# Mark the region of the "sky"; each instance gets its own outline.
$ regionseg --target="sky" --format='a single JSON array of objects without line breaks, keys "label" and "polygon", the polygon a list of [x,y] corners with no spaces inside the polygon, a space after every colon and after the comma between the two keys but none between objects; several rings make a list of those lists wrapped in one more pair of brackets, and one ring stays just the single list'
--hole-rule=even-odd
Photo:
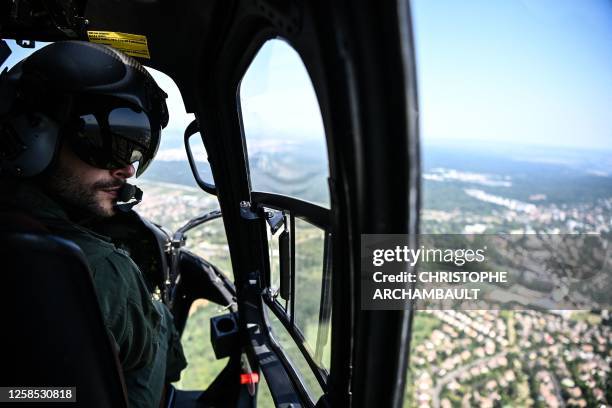
[{"label": "sky", "polygon": [[415,34],[421,120],[421,133],[423,141],[464,140],[503,142],[589,148],[610,148],[612,139],[612,2],[604,0],[412,0],[412,11]]},{"label": "sky", "polygon": [[[612,136],[612,2],[608,0],[412,0],[412,14],[415,34],[421,134],[423,142],[485,142],[610,150]],[[241,95],[247,137],[261,133],[291,136],[293,140],[319,139],[322,128],[316,97],[299,56],[284,42],[276,40],[261,51],[243,81]],[[151,72],[169,96],[168,102],[171,118],[167,131],[181,133],[193,116],[186,114],[178,90],[170,78],[161,73]],[[9,66],[29,53],[11,43],[14,52],[8,62]]]},{"label": "sky", "polygon": [[[308,143],[315,148],[325,148],[325,133],[321,114],[315,91],[307,71],[297,52],[283,40],[273,39],[265,43],[254,58],[242,80],[240,88],[240,100],[246,139],[249,150],[264,148],[290,143]],[[322,156],[327,157],[324,150]]]}]

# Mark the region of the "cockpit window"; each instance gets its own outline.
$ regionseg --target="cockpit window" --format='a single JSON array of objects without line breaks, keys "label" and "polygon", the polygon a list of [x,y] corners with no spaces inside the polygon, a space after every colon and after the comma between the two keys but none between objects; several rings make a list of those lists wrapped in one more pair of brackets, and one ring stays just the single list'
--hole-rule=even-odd
[{"label": "cockpit window", "polygon": [[14,40],[5,40],[11,51],[11,53],[0,67],[0,70],[10,69],[17,63],[37,50],[49,44],[50,43],[39,42],[35,42],[34,48],[23,48],[18,45]]},{"label": "cockpit window", "polygon": [[329,193],[328,184],[329,168],[324,127],[315,92],[305,67],[296,51],[282,40],[273,39],[264,44],[252,62],[243,79],[240,88],[240,101],[244,131],[247,147],[252,190],[275,193],[294,197],[324,206],[329,208]]},{"label": "cockpit window", "polygon": [[[612,89],[612,8],[608,1],[475,1],[465,2],[413,0],[412,7],[419,88],[423,198],[420,231],[425,234],[510,234],[533,237],[534,242],[565,234],[610,236],[612,213],[612,116],[610,112]],[[610,354],[612,349],[609,310],[554,310],[531,303],[547,286],[559,285],[557,293],[572,295],[577,285],[568,287],[561,279],[540,279],[547,265],[516,264],[521,278],[512,282],[509,291],[523,296],[515,309],[500,306],[491,310],[419,310],[414,316],[405,406],[606,406],[610,404]]]}]

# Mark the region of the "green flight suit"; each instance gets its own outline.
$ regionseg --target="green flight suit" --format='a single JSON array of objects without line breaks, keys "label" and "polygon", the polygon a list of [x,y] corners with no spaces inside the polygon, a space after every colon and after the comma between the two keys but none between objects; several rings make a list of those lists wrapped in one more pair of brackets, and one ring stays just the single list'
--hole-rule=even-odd
[{"label": "green flight suit", "polygon": [[158,408],[164,383],[176,381],[180,378],[180,372],[186,365],[185,359],[178,334],[169,311],[161,302],[153,300],[142,277],[142,273],[126,252],[115,247],[109,238],[98,234],[71,221],[64,210],[59,204],[29,183],[19,183],[15,192],[8,197],[3,197],[0,204],[1,207],[25,212],[38,220],[56,235],[74,242],[82,249],[89,264],[105,324],[116,345],[127,388],[130,407]]}]

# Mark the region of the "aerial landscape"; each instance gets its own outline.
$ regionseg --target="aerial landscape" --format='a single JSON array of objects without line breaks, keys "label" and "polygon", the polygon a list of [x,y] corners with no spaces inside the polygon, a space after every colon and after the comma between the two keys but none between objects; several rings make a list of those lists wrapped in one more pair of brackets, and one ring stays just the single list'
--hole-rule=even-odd
[{"label": "aerial landscape", "polygon": [[[415,312],[405,404],[409,407],[500,406],[569,407],[604,406],[612,404],[612,321],[608,310],[550,310],[525,308],[521,310],[423,310]],[[428,146],[423,164],[421,232],[431,234],[485,234],[504,233],[575,234],[596,233],[609,243],[612,232],[612,155],[605,152],[538,148],[477,147],[465,146]],[[186,163],[177,160],[155,162],[140,183],[145,192],[145,199],[137,211],[172,231],[193,217],[217,207],[216,199],[199,190],[193,182]],[[186,389],[204,389],[223,366],[223,361],[215,361],[208,343],[208,318],[220,312],[216,306],[203,301],[194,306],[182,340],[191,364],[177,386]],[[187,247],[216,265],[229,276],[233,276],[222,222],[218,220],[200,227],[188,235]],[[275,152],[268,155],[262,151],[256,159],[251,160],[251,171],[263,173],[258,180],[268,180],[261,190],[290,193],[291,177],[301,180],[312,180],[296,171],[287,179],[265,176],[266,171],[280,172],[282,166],[291,164],[294,170],[300,167],[298,154],[290,164]],[[325,204],[327,186],[295,183],[294,196]],[[304,275],[310,276],[310,288],[320,276],[321,259],[303,260]],[[306,312],[302,324],[304,333],[316,333],[318,313]],[[299,298],[305,310],[318,309],[319,296]],[[322,245],[322,235],[307,234],[313,246]],[[307,257],[320,257],[320,251],[305,251]],[[607,258],[602,272],[610,275],[610,264]],[[307,171],[314,171],[312,165],[302,167]]]},{"label": "aerial landscape", "polygon": [[[414,407],[528,406],[539,407],[583,407],[608,406],[612,401],[612,321],[607,310],[564,311],[552,310],[526,310],[424,310],[415,312],[405,406]],[[609,244],[612,230],[612,162],[605,152],[505,146],[480,149],[471,146],[425,148],[421,233],[514,234],[538,234],[542,235],[599,233]],[[602,273],[612,274],[609,254]]]}]

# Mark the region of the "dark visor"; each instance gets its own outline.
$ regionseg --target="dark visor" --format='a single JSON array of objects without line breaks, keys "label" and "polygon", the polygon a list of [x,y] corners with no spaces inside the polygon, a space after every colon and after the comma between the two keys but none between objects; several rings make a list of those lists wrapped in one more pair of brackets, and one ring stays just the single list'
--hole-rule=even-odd
[{"label": "dark visor", "polygon": [[138,162],[137,177],[147,168],[156,153],[159,142],[160,129],[152,129],[150,121],[145,112],[135,110],[129,107],[117,107],[104,112],[89,113],[80,115],[70,139],[73,148],[79,157],[84,161],[95,167],[107,169],[116,169]]}]

